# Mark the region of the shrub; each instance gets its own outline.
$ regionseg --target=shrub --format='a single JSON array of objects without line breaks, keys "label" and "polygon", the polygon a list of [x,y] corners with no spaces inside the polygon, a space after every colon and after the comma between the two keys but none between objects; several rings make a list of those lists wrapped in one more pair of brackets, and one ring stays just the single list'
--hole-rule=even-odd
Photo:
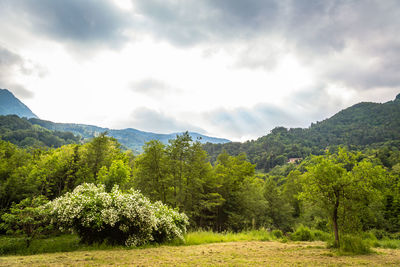
[{"label": "shrub", "polygon": [[343,235],[340,240],[340,251],[342,252],[354,254],[366,254],[371,253],[371,251],[370,244],[366,241],[361,238],[361,237],[350,235]]},{"label": "shrub", "polygon": [[327,241],[331,239],[331,234],[328,233],[320,230],[313,230],[312,232],[313,240]]},{"label": "shrub", "polygon": [[361,235],[362,239],[375,240],[377,240],[377,238],[374,233],[375,232],[370,231],[368,232],[363,232]]},{"label": "shrub", "polygon": [[308,227],[302,226],[301,226],[297,228],[295,232],[290,235],[290,238],[295,241],[313,241],[314,239],[311,231]]},{"label": "shrub", "polygon": [[25,240],[26,246],[29,247],[32,239],[40,235],[44,232],[49,229],[49,225],[46,221],[45,211],[42,206],[48,201],[44,196],[40,196],[35,198],[27,198],[23,200],[18,204],[13,203],[10,210],[10,213],[6,213],[2,215],[1,219],[5,222],[1,224],[1,228],[7,231],[8,234],[22,234]]},{"label": "shrub", "polygon": [[155,242],[160,243],[173,240],[173,239],[177,238],[184,241],[184,235],[186,232],[186,227],[188,224],[188,219],[185,214],[180,213],[172,209],[158,201],[153,204],[154,213],[156,218],[156,224],[152,231],[152,235]]},{"label": "shrub", "polygon": [[274,230],[271,232],[274,237],[279,239],[283,237],[283,235],[282,231],[278,229],[279,230]]},{"label": "shrub", "polygon": [[389,235],[390,239],[393,239],[400,240],[400,232],[395,232],[397,233],[392,233]]},{"label": "shrub", "polygon": [[379,229],[373,229],[369,231],[371,232],[370,233],[374,235],[375,238],[376,236],[376,239],[380,240],[386,237],[388,237],[388,233],[386,231]]},{"label": "shrub", "polygon": [[131,190],[126,193],[122,193],[116,185],[108,194],[102,185],[98,186],[91,184],[84,184],[75,188],[72,193],[68,193],[54,200],[47,205],[52,221],[62,229],[72,229],[78,234],[82,241],[89,244],[106,242],[110,244],[116,244],[130,246],[139,246],[153,241],[157,242],[161,242],[172,239],[176,237],[182,239],[188,224],[188,219],[186,215],[177,212],[160,203],[153,204],[145,197],[137,191]]},{"label": "shrub", "polygon": [[373,244],[376,247],[388,248],[393,249],[399,249],[400,247],[400,240],[393,239],[389,239],[385,238],[383,239],[378,241]]}]

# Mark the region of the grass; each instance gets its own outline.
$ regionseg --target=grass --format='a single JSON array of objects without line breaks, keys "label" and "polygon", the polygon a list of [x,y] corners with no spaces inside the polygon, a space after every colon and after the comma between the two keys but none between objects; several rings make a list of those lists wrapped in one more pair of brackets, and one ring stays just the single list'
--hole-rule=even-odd
[{"label": "grass", "polygon": [[381,240],[376,240],[372,241],[373,248],[374,247],[386,248],[391,249],[400,249],[400,240],[396,239],[391,239],[385,238]]},{"label": "grass", "polygon": [[216,233],[209,231],[199,231],[188,233],[185,237],[185,241],[186,239],[185,245],[194,245],[225,242],[250,241],[268,241],[277,239],[271,232],[264,230],[252,230],[250,231],[246,231],[238,233],[229,232],[221,233]]},{"label": "grass", "polygon": [[[208,231],[201,231],[191,232],[186,235],[184,243],[176,240],[164,245],[148,245],[134,249],[123,247],[110,246],[103,244],[91,246],[79,243],[79,238],[75,235],[63,235],[49,238],[33,240],[30,247],[26,248],[24,239],[19,237],[0,237],[0,266],[17,266],[30,265],[34,266],[63,265],[152,265],[199,265],[258,266],[265,265],[272,266],[293,265],[297,266],[312,265],[316,266],[333,265],[341,265],[352,266],[367,265],[378,266],[385,265],[400,266],[400,240],[384,238],[379,241],[374,235],[366,236],[362,239],[374,247],[374,253],[367,255],[355,255],[351,253],[342,253],[338,250],[326,248],[326,243],[318,240],[325,240],[329,234],[322,232],[303,228],[289,238],[309,236],[308,230],[311,234],[311,241],[306,242],[302,241],[288,242],[288,238],[277,231],[255,230],[236,233],[231,232],[215,233]],[[354,240],[349,239],[348,246],[358,245]]]},{"label": "grass", "polygon": [[[124,247],[115,247],[104,245],[94,245],[90,246],[79,243],[79,238],[75,235],[64,235],[43,239],[34,240],[30,248],[26,248],[23,238],[13,237],[0,237],[0,253],[8,255],[0,257],[0,266],[27,266],[82,265],[86,266],[101,265],[138,265],[142,266],[167,265],[177,265],[181,266],[194,265],[243,266],[334,266],[340,265],[351,266],[369,265],[374,266],[400,266],[400,248],[400,240],[384,239],[379,240],[372,237],[366,240],[376,247],[374,254],[362,255],[343,254],[336,250],[326,248],[325,242],[319,241],[305,242],[301,241],[287,242],[287,238],[280,233],[263,230],[254,230],[238,233],[227,232],[223,233],[215,233],[207,231],[190,232],[185,236],[186,242],[173,241],[164,245],[150,245],[134,249],[128,249]],[[311,231],[312,239],[325,239],[327,235],[308,229],[300,229],[300,233]]]},{"label": "grass", "polygon": [[377,248],[378,253],[367,255],[340,256],[325,248],[325,243],[320,241],[308,242],[291,242],[285,243],[273,241],[266,242],[258,241],[244,241],[240,242],[233,242],[180,246],[163,246],[141,249],[120,249],[88,251],[80,251],[61,253],[55,253],[26,256],[12,256],[0,257],[0,266],[59,266],[63,265],[82,266],[116,265],[121,266],[188,266],[192,265],[201,266],[317,266],[400,266],[400,250]]},{"label": "grass", "polygon": [[101,250],[110,249],[114,249],[115,247],[102,244],[87,245],[79,243],[79,238],[75,235],[68,234],[48,238],[34,239],[29,247],[27,248],[24,238],[20,237],[12,237],[4,236],[0,237],[0,255],[30,255],[43,253],[66,252],[81,250],[86,250],[84,251],[103,249]]},{"label": "grass", "polygon": [[[101,244],[87,245],[79,243],[79,238],[75,235],[61,235],[59,236],[33,240],[29,248],[26,247],[24,239],[21,237],[10,237],[6,236],[0,237],[0,255],[30,255],[44,253],[46,253],[80,251],[99,250],[118,249],[118,247]],[[228,232],[224,233],[216,233],[209,231],[201,231],[191,232],[185,235],[185,242],[178,240],[174,240],[166,244],[170,246],[195,245],[213,243],[247,241],[263,241],[276,240],[277,238],[269,232],[265,230],[253,230],[237,233]],[[150,248],[160,246],[157,244],[151,244],[140,247],[141,248]],[[128,249],[128,248],[120,246],[119,249]]]}]

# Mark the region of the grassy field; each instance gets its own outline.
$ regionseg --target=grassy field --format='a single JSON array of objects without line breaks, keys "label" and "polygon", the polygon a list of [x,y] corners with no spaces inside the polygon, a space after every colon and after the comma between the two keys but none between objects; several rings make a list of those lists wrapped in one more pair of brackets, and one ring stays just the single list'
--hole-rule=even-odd
[{"label": "grassy field", "polygon": [[61,265],[84,266],[114,265],[123,266],[164,266],[168,265],[179,266],[195,265],[202,266],[206,265],[223,266],[400,266],[400,250],[386,249],[377,248],[373,254],[357,256],[339,256],[327,249],[324,242],[291,242],[285,243],[274,241],[244,241],[240,242],[232,242],[185,246],[165,246],[130,250],[122,249],[87,251],[81,251],[23,256],[8,256],[0,258],[0,266],[57,266]]}]

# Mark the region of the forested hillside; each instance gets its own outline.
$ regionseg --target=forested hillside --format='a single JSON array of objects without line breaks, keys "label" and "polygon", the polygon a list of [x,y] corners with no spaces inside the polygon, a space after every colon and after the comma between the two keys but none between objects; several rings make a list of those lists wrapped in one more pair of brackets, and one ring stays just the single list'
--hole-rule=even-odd
[{"label": "forested hillside", "polygon": [[[160,243],[177,238],[182,240],[186,229],[240,232],[249,229],[274,229],[279,237],[288,232],[292,240],[311,240],[332,234],[335,248],[341,246],[339,237],[367,231],[377,236],[397,236],[400,229],[400,189],[399,110],[399,97],[394,101],[382,104],[362,103],[340,112],[331,118],[313,125],[307,129],[288,129],[278,126],[270,134],[255,141],[204,146],[187,132],[177,136],[165,143],[155,139],[145,143],[142,154],[136,155],[123,147],[116,138],[110,137],[104,132],[84,142],[71,133],[51,131],[31,122],[38,119],[30,120],[13,115],[0,117],[0,234],[10,233],[16,236],[22,233],[26,238],[27,248],[34,236],[59,234],[59,229],[75,230],[82,243],[91,244],[95,242],[131,246],[137,246],[153,242]],[[290,157],[303,158],[299,164],[286,164]],[[214,160],[210,163],[210,157],[204,147],[208,148]],[[260,171],[248,159],[256,163]]]},{"label": "forested hillside", "polygon": [[[177,134],[181,134],[182,133],[161,134],[146,132],[131,128],[118,130],[89,125],[69,123],[57,123],[33,118],[29,120],[32,124],[39,125],[49,130],[64,131],[71,132],[85,139],[90,139],[104,132],[118,140],[125,148],[130,149],[136,153],[142,152],[142,148],[145,143],[152,140],[158,140],[167,145],[168,140],[175,138]],[[197,140],[201,143],[226,143],[230,140],[220,138],[216,138],[207,136],[193,132],[189,132],[189,134],[193,140]]]},{"label": "forested hillside", "polygon": [[213,162],[219,153],[225,150],[232,155],[237,155],[241,153],[246,153],[250,161],[255,164],[257,169],[267,171],[277,165],[281,165],[287,162],[289,158],[304,158],[311,154],[322,154],[327,147],[331,146],[344,145],[356,149],[364,149],[370,147],[377,147],[392,146],[399,147],[400,143],[400,93],[394,101],[390,101],[382,104],[376,103],[360,103],[341,111],[330,118],[320,122],[314,123],[308,128],[293,128],[287,129],[283,127],[277,127],[267,135],[254,140],[243,143],[236,142],[224,144],[207,144],[203,147],[209,154]]},{"label": "forested hillside", "polygon": [[8,141],[21,147],[41,147],[45,146],[50,147],[59,147],[63,145],[68,144],[76,143],[80,142],[80,138],[74,135],[70,132],[51,131],[40,126],[31,124],[30,121],[25,118],[20,118],[16,115],[8,115],[6,116],[0,116],[0,139]]}]

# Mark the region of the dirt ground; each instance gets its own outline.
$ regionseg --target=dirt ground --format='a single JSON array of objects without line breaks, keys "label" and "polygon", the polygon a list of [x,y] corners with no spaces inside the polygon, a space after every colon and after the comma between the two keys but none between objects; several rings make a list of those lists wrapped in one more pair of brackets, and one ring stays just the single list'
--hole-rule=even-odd
[{"label": "dirt ground", "polygon": [[9,256],[0,258],[0,266],[117,266],[400,266],[400,250],[382,249],[375,249],[375,253],[369,255],[351,256],[338,256],[332,251],[325,248],[325,242],[291,242],[287,243],[273,242],[255,242],[237,242],[208,244],[192,246],[165,246],[154,248],[123,250],[83,251],[63,253],[44,254],[29,256]]}]

